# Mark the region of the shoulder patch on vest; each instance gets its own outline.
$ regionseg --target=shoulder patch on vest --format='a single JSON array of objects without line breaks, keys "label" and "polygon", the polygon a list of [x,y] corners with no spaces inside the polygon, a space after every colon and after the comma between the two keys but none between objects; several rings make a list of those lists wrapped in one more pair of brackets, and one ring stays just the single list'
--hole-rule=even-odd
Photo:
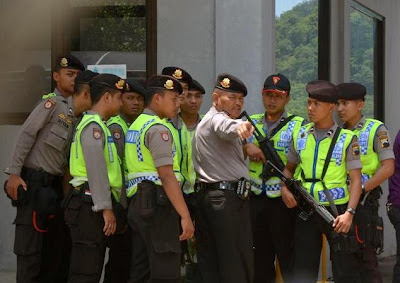
[{"label": "shoulder patch on vest", "polygon": [[93,129],[93,138],[97,140],[101,138],[102,136],[102,131],[100,129],[94,128]]},{"label": "shoulder patch on vest", "polygon": [[55,101],[49,98],[49,100],[48,98],[44,104],[44,108],[46,109],[49,109],[53,107],[56,103]]},{"label": "shoulder patch on vest", "polygon": [[167,142],[168,140],[169,142],[169,138],[168,131],[160,131],[160,133],[162,140]]},{"label": "shoulder patch on vest", "polygon": [[122,134],[120,130],[113,130],[113,137],[115,140],[119,140],[120,139]]}]

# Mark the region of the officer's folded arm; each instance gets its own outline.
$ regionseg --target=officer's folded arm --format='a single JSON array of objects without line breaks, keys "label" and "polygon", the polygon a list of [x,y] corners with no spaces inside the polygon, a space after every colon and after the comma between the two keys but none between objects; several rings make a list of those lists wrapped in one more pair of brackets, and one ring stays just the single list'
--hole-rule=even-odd
[{"label": "officer's folded arm", "polygon": [[187,207],[185,202],[178,182],[174,174],[172,165],[165,165],[156,168],[163,187],[170,201],[181,218],[182,233],[180,236],[180,241],[192,238],[194,231],[194,227]]}]

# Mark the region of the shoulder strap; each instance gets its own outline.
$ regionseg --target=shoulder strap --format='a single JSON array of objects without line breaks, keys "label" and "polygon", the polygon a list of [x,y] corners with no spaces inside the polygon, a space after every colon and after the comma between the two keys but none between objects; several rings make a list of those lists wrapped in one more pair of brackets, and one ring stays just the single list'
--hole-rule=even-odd
[{"label": "shoulder strap", "polygon": [[324,182],[323,180],[327,171],[330,161],[334,148],[341,130],[341,128],[337,127],[328,151],[325,161],[321,177],[321,181],[323,186],[324,192],[329,202],[330,207],[335,217],[338,216],[338,211],[335,205],[331,195],[326,187]]},{"label": "shoulder strap", "polygon": [[287,117],[278,124],[278,126],[271,131],[270,137],[272,137],[277,133],[289,122],[297,115],[291,115]]}]

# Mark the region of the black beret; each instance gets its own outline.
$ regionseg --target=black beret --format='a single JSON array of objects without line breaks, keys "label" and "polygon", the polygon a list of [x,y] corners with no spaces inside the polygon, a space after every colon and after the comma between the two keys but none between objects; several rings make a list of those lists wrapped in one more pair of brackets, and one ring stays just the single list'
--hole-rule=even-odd
[{"label": "black beret", "polygon": [[191,85],[189,86],[189,90],[195,90],[199,91],[203,94],[205,94],[205,90],[201,84],[197,81],[194,78],[193,81]]},{"label": "black beret", "polygon": [[336,102],[338,98],[339,91],[337,87],[333,84],[327,81],[321,80],[315,80],[317,81],[312,81],[307,84],[306,86],[306,90],[309,95],[310,98],[316,99],[322,102],[332,103],[336,103]]},{"label": "black beret", "polygon": [[68,55],[66,56],[61,56],[57,58],[56,65],[56,69],[62,68],[71,69],[77,69],[83,71],[85,70],[85,68],[83,64],[81,63],[79,59],[72,55]]},{"label": "black beret", "polygon": [[126,91],[126,84],[124,80],[117,76],[112,74],[99,74],[92,79],[89,84],[91,88],[92,87],[99,84],[102,85],[106,86],[115,90],[123,92]]},{"label": "black beret", "polygon": [[271,75],[267,77],[264,83],[263,90],[263,92],[269,91],[274,92],[280,94],[287,94],[289,93],[291,88],[290,83],[287,77],[283,75],[278,73],[278,74]]},{"label": "black beret", "polygon": [[338,97],[338,99],[354,100],[364,99],[366,94],[366,89],[362,84],[356,83],[344,83],[337,85],[338,90],[339,88],[340,93]]},{"label": "black beret", "polygon": [[245,97],[247,94],[247,89],[243,82],[235,76],[225,73],[218,75],[215,87],[216,88],[229,92],[239,93],[243,93]]},{"label": "black beret", "polygon": [[153,75],[148,81],[146,89],[167,90],[178,92],[180,95],[183,91],[182,87],[179,81],[171,76],[165,75]]},{"label": "black beret", "polygon": [[146,92],[144,87],[138,82],[132,79],[127,79],[126,82],[126,87],[127,85],[126,92],[135,92],[143,96],[145,96],[145,94]]},{"label": "black beret", "polygon": [[193,84],[192,83],[192,78],[188,72],[181,68],[177,67],[172,67],[172,66],[170,67],[166,67],[162,70],[162,74],[165,75],[171,76],[178,80],[180,82],[185,82],[189,85]]},{"label": "black beret", "polygon": [[89,84],[92,79],[100,73],[93,72],[89,70],[86,70],[81,72],[76,76],[75,81],[75,83],[76,85],[81,84]]}]

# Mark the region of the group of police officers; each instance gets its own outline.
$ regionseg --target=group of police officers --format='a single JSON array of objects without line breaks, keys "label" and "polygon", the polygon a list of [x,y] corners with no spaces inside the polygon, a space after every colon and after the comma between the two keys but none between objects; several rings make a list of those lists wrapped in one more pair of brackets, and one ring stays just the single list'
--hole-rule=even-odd
[{"label": "group of police officers", "polygon": [[[99,74],[86,70],[78,58],[68,55],[59,59],[53,73],[56,89],[39,102],[19,131],[9,165],[4,172],[10,175],[4,187],[17,210],[14,251],[17,256],[17,282],[100,282],[107,246],[110,250],[104,276],[104,282],[182,282],[182,264],[186,270],[185,282],[274,282],[278,264],[285,282],[316,282],[318,275],[323,233],[330,243],[334,282],[383,282],[378,267],[377,254],[383,246],[382,218],[378,214],[381,183],[394,173],[394,156],[388,130],[382,122],[362,116],[366,88],[358,83],[344,83],[336,86],[326,81],[313,81],[306,84],[309,121],[287,112],[285,108],[290,100],[290,82],[283,74],[273,74],[266,79],[260,96],[266,112],[251,116],[251,122],[239,119],[248,90],[241,80],[229,74],[219,74],[212,95],[212,106],[204,116],[199,114],[205,89],[180,67],[165,67],[161,74],[152,76],[145,86],[133,80],[124,80],[112,74]],[[284,172],[288,177],[298,179],[311,196],[328,209],[335,218],[333,225],[325,222],[315,213],[305,220],[298,216],[297,201],[292,192],[276,175],[265,179],[263,173],[267,159],[253,135],[254,126],[269,140],[285,165]],[[339,126],[332,117],[335,109],[344,124]]]}]

